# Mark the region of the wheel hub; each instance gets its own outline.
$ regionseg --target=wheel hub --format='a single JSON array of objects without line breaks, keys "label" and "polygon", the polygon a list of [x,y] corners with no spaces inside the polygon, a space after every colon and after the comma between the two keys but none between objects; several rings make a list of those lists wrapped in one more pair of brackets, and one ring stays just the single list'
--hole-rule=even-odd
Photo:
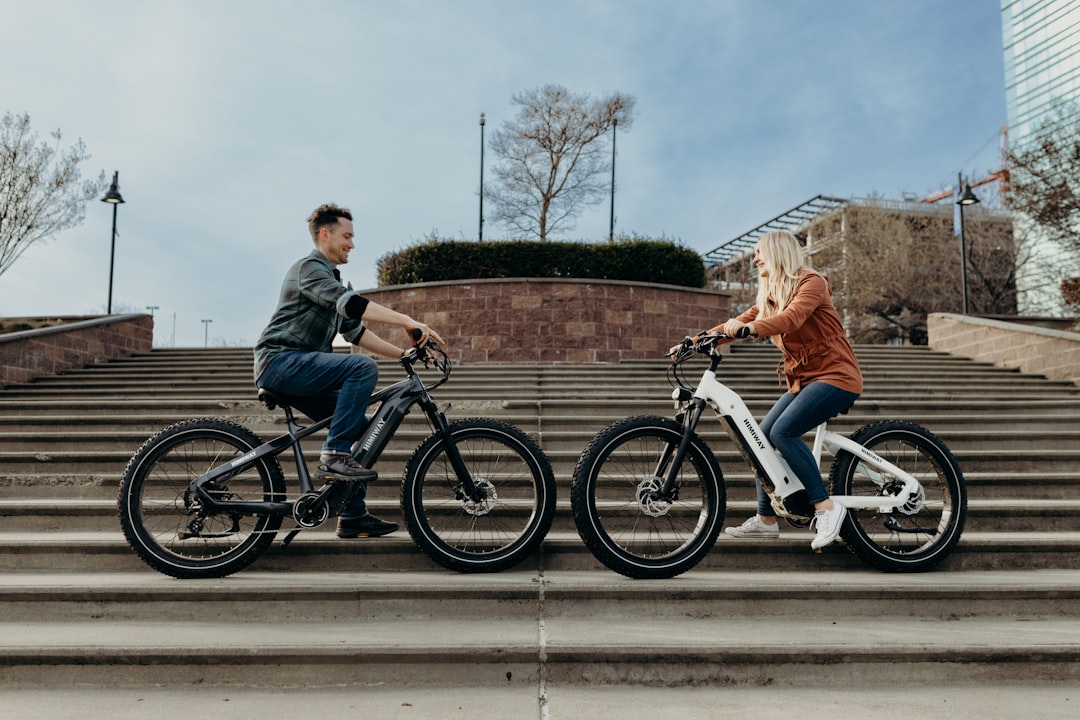
[{"label": "wheel hub", "polygon": [[477,500],[473,500],[467,496],[462,496],[462,506],[466,513],[475,516],[489,515],[498,499],[497,492],[494,485],[490,481],[480,478],[474,480],[475,485],[481,492],[481,498]]},{"label": "wheel hub", "polygon": [[662,496],[660,492],[663,485],[663,480],[655,475],[641,481],[637,487],[636,496],[637,503],[642,513],[651,517],[659,517],[667,514],[672,506],[671,500]]}]

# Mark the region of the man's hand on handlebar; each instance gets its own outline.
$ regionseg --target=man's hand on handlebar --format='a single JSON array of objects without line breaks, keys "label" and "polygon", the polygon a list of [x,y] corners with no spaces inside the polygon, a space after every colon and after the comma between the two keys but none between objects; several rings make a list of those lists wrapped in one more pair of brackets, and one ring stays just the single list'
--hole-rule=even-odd
[{"label": "man's hand on handlebar", "polygon": [[426,345],[429,339],[433,339],[440,345],[445,345],[445,343],[439,334],[423,323],[417,323],[406,328],[413,345],[420,347]]}]

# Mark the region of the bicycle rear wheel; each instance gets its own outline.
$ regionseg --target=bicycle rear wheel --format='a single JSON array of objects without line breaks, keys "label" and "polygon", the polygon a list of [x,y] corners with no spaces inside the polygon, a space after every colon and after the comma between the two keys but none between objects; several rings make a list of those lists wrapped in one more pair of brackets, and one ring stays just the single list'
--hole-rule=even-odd
[{"label": "bicycle rear wheel", "polygon": [[400,496],[404,521],[412,538],[425,554],[441,566],[460,572],[495,572],[517,565],[537,549],[549,530],[555,514],[556,490],[553,472],[544,453],[523,431],[504,422],[485,418],[457,420],[449,426],[453,441],[473,480],[487,495],[482,501],[475,501],[466,496],[447,453],[447,446],[439,434],[430,435],[414,452],[404,471]]},{"label": "bicycle rear wheel", "polygon": [[[905,506],[885,512],[877,510],[850,510],[841,531],[841,536],[851,551],[866,563],[878,569],[893,572],[915,572],[929,570],[945,559],[959,541],[966,521],[967,493],[962,473],[947,446],[931,432],[915,424],[899,421],[883,421],[864,426],[850,437],[877,455],[917,478],[922,485],[923,496],[911,499]],[[900,481],[869,468],[848,452],[840,452],[834,460],[830,474],[833,494],[878,497],[898,491]]]},{"label": "bicycle rear wheel", "polygon": [[670,578],[694,568],[714,546],[726,511],[726,493],[720,469],[713,454],[696,433],[676,474],[675,496],[669,500],[657,496],[684,433],[681,426],[669,418],[642,416],[621,420],[598,433],[584,450],[574,471],[571,494],[573,515],[580,537],[596,558],[611,570],[632,578]]},{"label": "bicycle rear wheel", "polygon": [[[244,455],[263,442],[245,427],[221,419],[194,419],[171,425],[147,440],[128,463],[119,489],[118,510],[122,529],[130,546],[144,562],[160,572],[178,578],[223,577],[244,568],[258,558],[272,542],[282,518],[268,515],[208,514],[197,508],[189,491],[190,482],[204,474]],[[220,499],[268,501],[284,499],[286,489],[281,469],[275,458],[264,458],[248,466],[241,466],[236,474],[218,482],[209,490]]]}]

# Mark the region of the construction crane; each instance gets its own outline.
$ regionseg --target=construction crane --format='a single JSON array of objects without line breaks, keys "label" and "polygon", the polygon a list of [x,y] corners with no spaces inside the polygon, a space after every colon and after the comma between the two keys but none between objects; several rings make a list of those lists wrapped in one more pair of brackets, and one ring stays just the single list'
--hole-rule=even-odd
[{"label": "construction crane", "polygon": [[[999,190],[1002,198],[1006,198],[1009,188],[1009,170],[1007,166],[1002,169],[992,172],[986,177],[974,182],[968,183],[972,189],[995,181],[1000,183]],[[934,203],[944,199],[954,197],[955,189],[950,188],[923,199],[919,202],[926,203]]]},{"label": "construction crane", "polygon": [[[1002,163],[1002,168],[991,173],[985,177],[969,184],[972,189],[995,181],[999,182],[999,193],[1003,203],[1007,203],[1010,186],[1009,185],[1010,175],[1008,163],[1008,126],[1007,124],[1000,130],[1000,151]],[[921,200],[922,203],[934,203],[944,199],[954,197],[955,188],[949,188]]]}]

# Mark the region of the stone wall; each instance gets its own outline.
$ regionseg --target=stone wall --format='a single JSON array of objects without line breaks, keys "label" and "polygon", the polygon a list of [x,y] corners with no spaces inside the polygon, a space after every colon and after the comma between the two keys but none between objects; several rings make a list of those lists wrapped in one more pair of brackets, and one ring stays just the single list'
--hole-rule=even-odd
[{"label": "stone wall", "polygon": [[[462,280],[362,290],[361,295],[430,325],[445,339],[449,356],[462,362],[521,363],[612,363],[630,359],[657,359],[687,334],[711,327],[728,318],[729,296],[716,291],[645,283],[593,280],[527,279]],[[395,344],[406,344],[402,331],[398,327],[374,324],[371,329]]]},{"label": "stone wall", "polygon": [[1009,322],[960,315],[939,313],[928,316],[929,345],[934,349],[1005,367],[1018,369],[1026,373],[1041,375],[1053,380],[1064,380],[1080,386],[1080,334]]},{"label": "stone wall", "polygon": [[60,325],[4,334],[0,335],[0,387],[27,382],[36,377],[55,374],[65,370],[151,350],[153,334],[153,321],[150,315],[131,314],[109,316],[65,323]]}]

